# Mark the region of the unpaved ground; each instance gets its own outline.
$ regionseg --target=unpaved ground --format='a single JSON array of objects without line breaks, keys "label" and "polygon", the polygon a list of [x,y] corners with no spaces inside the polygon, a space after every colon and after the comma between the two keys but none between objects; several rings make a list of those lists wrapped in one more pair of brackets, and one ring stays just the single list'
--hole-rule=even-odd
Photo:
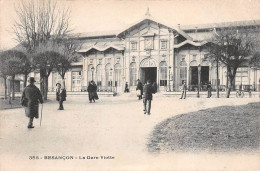
[{"label": "unpaved ground", "polygon": [[[149,136],[157,124],[166,119],[172,116],[224,105],[234,106],[259,101],[259,98],[235,99],[223,99],[189,98],[185,100],[180,100],[177,98],[155,96],[152,105],[152,116],[144,115],[142,111],[142,101],[138,101],[135,96],[127,95],[116,97],[106,97],[102,98],[96,103],[92,104],[88,103],[87,97],[81,96],[69,97],[64,104],[65,111],[57,111],[58,104],[54,101],[50,102],[44,104],[42,126],[39,128],[39,120],[35,120],[35,128],[31,130],[27,130],[28,119],[24,116],[24,112],[23,108],[0,111],[0,152],[1,156],[0,161],[0,169],[3,170],[199,170],[234,170],[249,169],[253,170],[258,169],[260,160],[259,153],[234,153],[230,154],[186,153],[169,153],[157,155],[149,153],[146,146]],[[73,156],[72,160],[48,160],[43,158],[46,156]],[[78,159],[87,156],[99,157],[99,159]],[[99,156],[112,156],[116,158],[103,160]],[[36,160],[30,160],[29,156],[35,156]]]}]

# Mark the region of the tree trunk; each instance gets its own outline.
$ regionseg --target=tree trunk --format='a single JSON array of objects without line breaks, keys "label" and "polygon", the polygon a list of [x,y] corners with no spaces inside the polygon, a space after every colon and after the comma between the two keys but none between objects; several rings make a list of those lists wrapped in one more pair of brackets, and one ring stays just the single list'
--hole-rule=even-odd
[{"label": "tree trunk", "polygon": [[23,87],[25,88],[27,85],[28,73],[25,73],[24,76],[24,83]]},{"label": "tree trunk", "polygon": [[44,78],[44,95],[43,96],[44,100],[47,100],[48,88],[48,78],[46,75]]},{"label": "tree trunk", "polygon": [[4,82],[5,90],[5,96],[4,98],[6,101],[7,97],[7,78],[4,78]]},{"label": "tree trunk", "polygon": [[15,98],[15,80],[14,82],[15,76],[12,76],[12,100],[16,99]]},{"label": "tree trunk", "polygon": [[217,92],[216,90],[217,94],[217,98],[219,98],[219,69],[218,65],[219,67],[218,63],[219,63],[217,58],[217,67],[216,65],[217,71],[216,70],[217,76],[217,84],[216,82],[217,88]]}]

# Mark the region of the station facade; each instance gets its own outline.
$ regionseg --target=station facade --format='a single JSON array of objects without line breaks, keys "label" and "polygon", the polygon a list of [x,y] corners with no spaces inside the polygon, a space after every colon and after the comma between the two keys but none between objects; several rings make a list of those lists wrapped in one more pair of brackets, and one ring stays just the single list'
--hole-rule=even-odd
[{"label": "station facade", "polygon": [[[89,82],[93,79],[96,83],[99,91],[110,91],[123,92],[126,82],[128,83],[131,91],[135,90],[137,81],[139,78],[143,84],[149,79],[157,84],[159,91],[179,91],[183,82],[186,81],[189,90],[197,90],[199,82],[202,89],[205,88],[207,83],[210,81],[214,90],[217,81],[216,72],[216,65],[207,59],[207,51],[205,47],[206,41],[211,37],[216,27],[233,26],[249,27],[252,26],[260,27],[260,21],[244,21],[231,23],[185,26],[170,26],[156,19],[150,15],[148,10],[145,17],[128,27],[120,31],[115,32],[111,32],[79,34],[78,38],[82,44],[78,52],[81,56],[80,60],[73,64],[71,71],[67,72],[65,78],[66,87],[68,91],[86,91]],[[246,64],[239,68],[238,67],[235,83],[237,85],[251,86],[251,89],[259,90],[260,75],[260,71]],[[227,71],[224,65],[220,63],[219,72],[219,77],[220,89],[224,91],[227,81]],[[56,82],[61,82],[60,76],[54,71],[49,78],[49,90],[54,91]],[[33,72],[33,74],[39,82],[39,74]]]}]

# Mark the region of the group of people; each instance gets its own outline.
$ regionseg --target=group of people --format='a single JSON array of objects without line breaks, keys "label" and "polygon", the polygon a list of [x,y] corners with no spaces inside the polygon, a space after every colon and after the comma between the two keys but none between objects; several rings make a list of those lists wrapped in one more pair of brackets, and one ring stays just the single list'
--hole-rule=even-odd
[{"label": "group of people", "polygon": [[[33,123],[34,118],[39,118],[39,103],[43,104],[43,100],[42,95],[39,89],[34,85],[35,81],[36,80],[32,77],[29,78],[29,83],[30,83],[24,90],[22,94],[21,102],[24,107],[25,105],[25,113],[27,117],[29,117],[28,129],[29,128],[34,128]],[[151,105],[153,97],[153,94],[157,92],[157,87],[156,82],[152,84],[150,80],[146,80],[148,81],[143,85],[139,79],[137,81],[137,85],[136,89],[137,93],[137,96],[139,100],[143,99],[143,108],[144,114],[146,114],[150,115],[151,113]],[[67,96],[66,93],[65,85],[57,82],[56,87],[57,85],[56,94],[56,99],[59,103],[59,107],[58,110],[64,110],[63,103],[66,99]],[[90,103],[94,102],[99,99],[97,93],[97,86],[93,80],[89,83],[87,90],[89,94],[89,101]],[[185,80],[182,86],[182,94],[180,99],[185,99],[186,97],[187,86]],[[210,98],[212,94],[211,95],[211,90],[212,90],[210,82],[207,85],[208,94],[208,98]],[[126,82],[125,88],[125,92],[129,92],[128,83]]]},{"label": "group of people", "polygon": [[[39,117],[39,103],[43,104],[43,98],[41,93],[38,87],[36,87],[34,83],[36,82],[34,78],[35,77],[30,77],[29,80],[29,84],[23,91],[21,99],[21,103],[25,108],[25,114],[29,119],[28,128],[34,128],[33,123],[34,118],[38,119]],[[58,110],[64,110],[63,102],[66,101],[67,94],[66,93],[65,85],[57,82],[56,87],[57,87],[56,92],[56,99],[59,103],[59,107]],[[90,81],[89,85],[87,90],[89,94],[89,99],[90,103],[95,102],[95,100],[98,100],[97,90],[97,86],[94,81]]]},{"label": "group of people", "polygon": [[151,113],[151,103],[153,98],[153,94],[157,92],[157,86],[155,82],[152,84],[150,80],[147,80],[146,84],[143,85],[139,79],[137,81],[137,85],[136,89],[137,93],[137,96],[139,100],[143,99],[143,108],[144,114],[146,114],[150,115]]},{"label": "group of people", "polygon": [[[187,86],[185,81],[184,80],[182,87],[182,94],[180,98],[181,99],[185,99],[186,97]],[[207,92],[207,98],[210,98],[212,95],[212,91],[211,82],[208,82],[207,85],[207,90],[208,94]]]}]

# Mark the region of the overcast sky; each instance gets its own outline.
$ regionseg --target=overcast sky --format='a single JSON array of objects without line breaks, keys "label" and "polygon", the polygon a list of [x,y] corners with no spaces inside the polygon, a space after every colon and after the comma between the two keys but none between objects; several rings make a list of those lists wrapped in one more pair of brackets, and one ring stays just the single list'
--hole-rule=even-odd
[{"label": "overcast sky", "polygon": [[[117,1],[99,1],[77,0],[63,0],[71,7],[72,13],[72,21],[74,32],[91,32],[98,31],[119,30],[132,23],[135,22],[144,17],[147,7],[149,7],[151,15],[168,23],[174,25],[179,24],[183,25],[192,24],[213,23],[220,22],[225,22],[245,20],[260,20],[260,0],[189,0],[145,1],[123,1],[125,0]],[[12,22],[15,18],[14,5],[17,0],[0,0],[0,49],[5,49],[13,47],[17,44],[13,38],[15,37],[11,31]]]}]

